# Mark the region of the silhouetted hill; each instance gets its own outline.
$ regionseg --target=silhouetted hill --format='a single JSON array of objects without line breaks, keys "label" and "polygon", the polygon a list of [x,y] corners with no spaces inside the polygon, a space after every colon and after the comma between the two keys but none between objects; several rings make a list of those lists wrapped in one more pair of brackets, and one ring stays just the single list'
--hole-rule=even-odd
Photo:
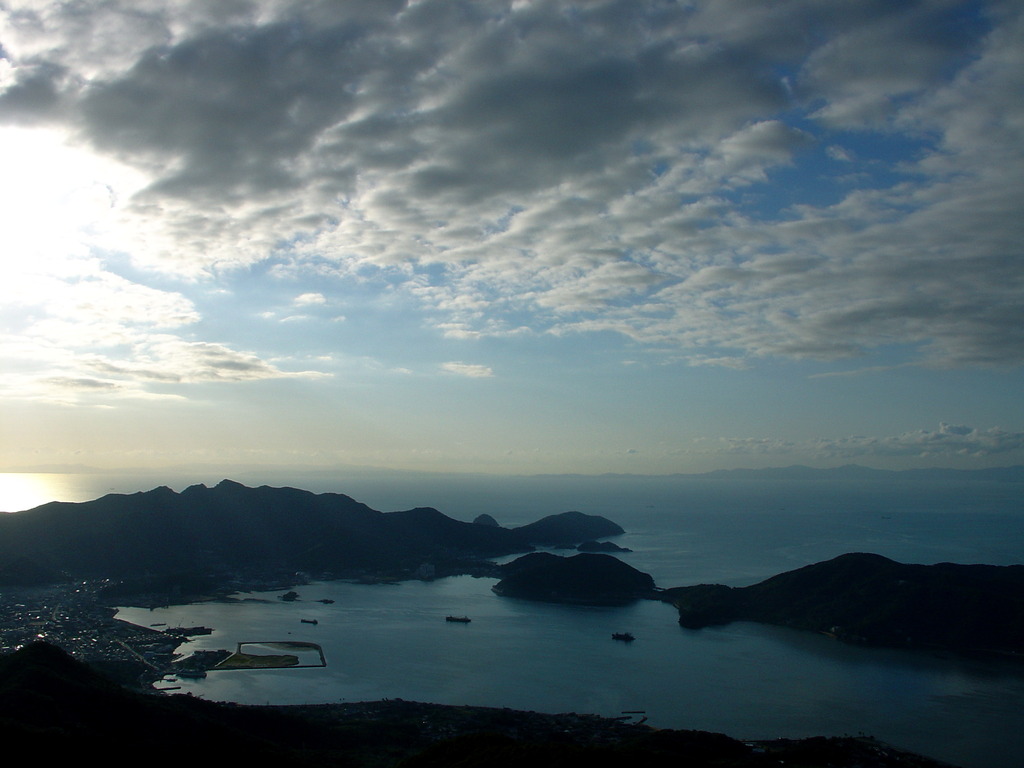
[{"label": "silhouetted hill", "polygon": [[585,715],[548,715],[504,709],[441,706],[400,701],[297,707],[255,707],[212,703],[194,697],[144,694],[122,689],[54,647],[39,642],[0,659],[0,738],[12,758],[44,764],[60,761],[70,765],[129,760],[160,768],[185,764],[270,765],[284,768],[325,765],[358,768],[456,766],[490,768],[527,764],[539,766],[568,766],[567,757],[583,758],[590,767],[619,765],[760,768],[769,764],[828,765],[838,768],[939,768],[933,761],[862,740],[831,739],[767,742],[755,748],[720,734],[653,729]]},{"label": "silhouetted hill", "polygon": [[889,646],[914,646],[1024,653],[1024,565],[1008,566],[941,564],[933,565],[902,564],[875,554],[853,553],[784,573],[748,587],[732,588],[720,585],[701,585],[664,590],[662,598],[678,607],[681,625],[694,628],[740,620],[755,621],[829,633],[846,640]]},{"label": "silhouetted hill", "polygon": [[574,510],[563,514],[548,516],[532,523],[511,530],[528,543],[558,546],[570,546],[585,541],[623,534],[624,530],[616,524],[600,516],[587,515]]},{"label": "silhouetted hill", "polygon": [[578,552],[592,552],[615,553],[628,553],[632,551],[628,548],[622,547],[612,542],[588,540],[579,544],[576,548]]},{"label": "silhouetted hill", "polygon": [[133,576],[253,568],[349,574],[368,570],[394,572],[414,569],[425,561],[436,565],[439,573],[456,571],[470,561],[528,551],[553,531],[574,544],[595,537],[594,529],[622,531],[613,522],[574,513],[544,519],[538,528],[530,526],[512,530],[456,521],[429,507],[383,514],[340,493],[317,494],[293,488],[249,487],[225,479],[214,487],[194,485],[177,494],[166,486],[134,494],[113,494],[84,503],[55,502],[14,514],[0,516],[0,578],[7,577],[6,583],[40,583],[62,573],[78,578]]},{"label": "silhouetted hill", "polygon": [[53,647],[38,642],[0,660],[0,736],[8,749],[31,754],[34,761],[68,760],[70,764],[77,764],[87,757],[109,759],[114,753],[144,755],[146,764],[168,765],[181,764],[182,754],[165,746],[180,741],[194,758],[245,760],[258,764],[313,765],[314,749],[305,756],[299,747],[312,733],[305,723],[267,711],[216,705],[190,697],[163,697],[136,693],[120,687]]},{"label": "silhouetted hill", "polygon": [[616,605],[651,596],[655,586],[651,576],[632,567],[609,555],[586,553],[566,558],[548,553],[532,553],[519,558],[501,567],[501,580],[491,588],[499,595],[551,602]]}]

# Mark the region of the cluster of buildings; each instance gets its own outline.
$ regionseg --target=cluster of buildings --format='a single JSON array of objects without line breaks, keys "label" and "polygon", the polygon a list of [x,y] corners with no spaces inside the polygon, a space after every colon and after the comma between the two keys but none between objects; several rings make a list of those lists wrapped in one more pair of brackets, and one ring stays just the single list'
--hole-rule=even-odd
[{"label": "cluster of buildings", "polygon": [[59,647],[71,655],[125,682],[135,682],[148,677],[157,676],[168,667],[182,638],[114,619],[115,610],[101,604],[96,595],[106,582],[76,582],[42,587],[4,588],[0,594],[0,653],[7,654],[34,642],[43,641]]}]

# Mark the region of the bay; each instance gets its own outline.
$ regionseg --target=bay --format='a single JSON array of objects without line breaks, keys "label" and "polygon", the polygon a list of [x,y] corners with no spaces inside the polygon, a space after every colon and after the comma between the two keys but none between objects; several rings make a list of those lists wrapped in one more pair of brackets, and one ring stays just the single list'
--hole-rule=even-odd
[{"label": "bay", "polygon": [[[118,617],[137,624],[204,625],[216,628],[213,634],[196,638],[180,650],[233,648],[238,642],[296,640],[317,642],[323,647],[328,666],[322,669],[211,672],[205,680],[176,682],[186,691],[209,699],[255,704],[351,702],[389,698],[555,712],[590,712],[613,717],[626,710],[644,710],[653,726],[721,731],[743,739],[867,733],[893,744],[967,767],[1006,768],[1017,765],[1024,743],[1019,729],[1024,680],[1021,669],[993,662],[843,645],[822,636],[744,622],[696,631],[680,629],[670,606],[646,601],[622,608],[563,606],[496,597],[489,589],[494,580],[458,577],[430,582],[408,582],[395,586],[316,582],[299,588],[301,601],[282,602],[273,594],[239,595],[243,603],[212,603],[156,609],[122,608]],[[638,638],[631,644],[615,642],[610,633],[629,630]],[[454,613],[471,617],[469,625],[448,623],[444,616]]]},{"label": "bay", "polygon": [[[139,624],[206,625],[216,630],[183,646],[182,651],[234,647],[237,642],[299,640],[321,643],[328,662],[327,668],[212,672],[205,680],[177,682],[181,689],[205,698],[258,704],[356,701],[392,698],[558,712],[573,711],[615,716],[626,710],[644,710],[653,726],[712,730],[747,739],[860,733],[968,768],[1011,768],[1024,752],[1024,669],[1010,663],[845,645],[817,635],[746,623],[693,631],[681,629],[671,606],[645,601],[622,609],[560,606],[500,598],[489,590],[494,580],[460,577],[392,586],[321,582],[299,588],[302,600],[287,604],[272,594],[242,595],[240,602],[199,604],[154,610],[122,608],[119,617]],[[628,529],[616,542],[634,551],[621,557],[666,587],[706,582],[739,586],[850,551],[871,551],[905,562],[975,562],[1005,565],[1024,562],[1024,495],[1019,484],[990,482],[719,481],[702,478],[574,477],[498,478],[291,472],[233,476],[248,485],[269,484],[345,493],[381,511],[432,505],[455,519],[470,520],[485,511],[509,527],[570,509],[607,516]],[[216,483],[221,477],[195,474],[170,477],[59,475],[64,500],[80,501],[110,492],[132,492],[166,484],[179,491],[195,482]],[[632,645],[612,641],[611,632],[635,633]],[[471,616],[468,626],[443,621],[448,613]]]},{"label": "bay", "polygon": [[[195,648],[221,648],[249,639],[312,639],[323,644],[329,665],[323,670],[211,673],[206,680],[182,683],[185,690],[210,698],[253,703],[302,703],[394,698],[556,712],[573,711],[615,716],[626,710],[643,710],[654,726],[710,730],[748,739],[861,733],[968,768],[1011,768],[1024,751],[1019,712],[1024,711],[1024,668],[1004,663],[844,645],[822,636],[747,623],[690,631],[679,627],[672,607],[648,601],[624,608],[591,608],[543,604],[497,597],[489,590],[494,580],[463,577],[389,586],[328,583],[301,588],[302,601],[289,605],[278,601],[174,607],[161,613],[169,623],[209,625],[218,631],[193,643]],[[850,551],[871,551],[906,562],[1020,562],[1024,546],[1024,520],[1016,487],[1007,486],[780,482],[707,483],[698,481],[653,483],[645,480],[541,478],[530,484],[518,478],[421,490],[445,512],[466,520],[485,510],[506,526],[571,508],[612,518],[628,529],[615,543],[634,550],[619,557],[654,576],[660,587],[711,582],[741,585]],[[378,508],[413,506],[402,488],[389,487],[352,494]],[[611,632],[630,631],[638,638],[632,645],[613,642]],[[124,617],[144,624],[151,612],[124,609]],[[445,614],[470,615],[469,625],[445,623]],[[299,622],[303,618],[319,620],[315,628]]]}]

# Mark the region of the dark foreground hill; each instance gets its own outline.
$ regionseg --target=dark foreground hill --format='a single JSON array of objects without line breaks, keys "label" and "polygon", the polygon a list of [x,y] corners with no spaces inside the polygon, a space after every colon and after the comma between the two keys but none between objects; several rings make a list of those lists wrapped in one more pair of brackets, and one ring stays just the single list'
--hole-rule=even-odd
[{"label": "dark foreground hill", "polygon": [[721,585],[701,585],[664,590],[660,598],[677,606],[680,625],[691,628],[748,620],[828,633],[848,641],[896,647],[932,647],[971,651],[987,651],[1024,656],[1024,565],[1002,566],[942,563],[934,565],[901,564],[876,554],[852,553],[772,577],[750,587],[732,588]]},{"label": "dark foreground hill", "polygon": [[781,764],[843,768],[939,768],[939,763],[867,740],[824,738],[745,744],[720,734],[692,731],[660,730],[584,715],[546,715],[502,709],[439,706],[400,701],[302,707],[260,707],[217,704],[190,697],[143,694],[120,688],[52,646],[35,644],[0,659],[0,738],[10,754],[30,755],[33,762],[87,764],[95,760],[120,762],[124,756],[158,768],[193,763],[289,767],[326,765],[359,768],[462,766],[466,768],[503,768],[527,764],[540,768],[578,764],[599,768],[624,765],[705,768],[762,768]]},{"label": "dark foreground hill", "polygon": [[16,514],[0,516],[0,584],[43,583],[69,577],[86,578],[189,573],[258,568],[349,575],[371,572],[393,575],[410,572],[428,562],[438,575],[466,571],[470,562],[531,550],[534,544],[547,543],[552,531],[570,544],[623,531],[606,519],[573,512],[554,516],[531,526],[514,529],[456,521],[429,507],[383,514],[340,493],[317,494],[293,488],[248,487],[226,480],[211,488],[198,484],[178,493],[166,487],[128,495],[113,494],[85,503],[54,502]]}]

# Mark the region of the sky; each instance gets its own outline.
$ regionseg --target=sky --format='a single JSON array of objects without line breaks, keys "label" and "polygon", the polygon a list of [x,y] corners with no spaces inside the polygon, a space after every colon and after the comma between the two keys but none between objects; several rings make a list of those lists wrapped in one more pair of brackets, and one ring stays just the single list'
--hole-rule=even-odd
[{"label": "sky", "polygon": [[845,0],[585,1],[0,0],[0,468],[355,465],[441,472],[660,474],[762,466],[986,467],[1024,463],[1024,9],[1020,2]]}]

